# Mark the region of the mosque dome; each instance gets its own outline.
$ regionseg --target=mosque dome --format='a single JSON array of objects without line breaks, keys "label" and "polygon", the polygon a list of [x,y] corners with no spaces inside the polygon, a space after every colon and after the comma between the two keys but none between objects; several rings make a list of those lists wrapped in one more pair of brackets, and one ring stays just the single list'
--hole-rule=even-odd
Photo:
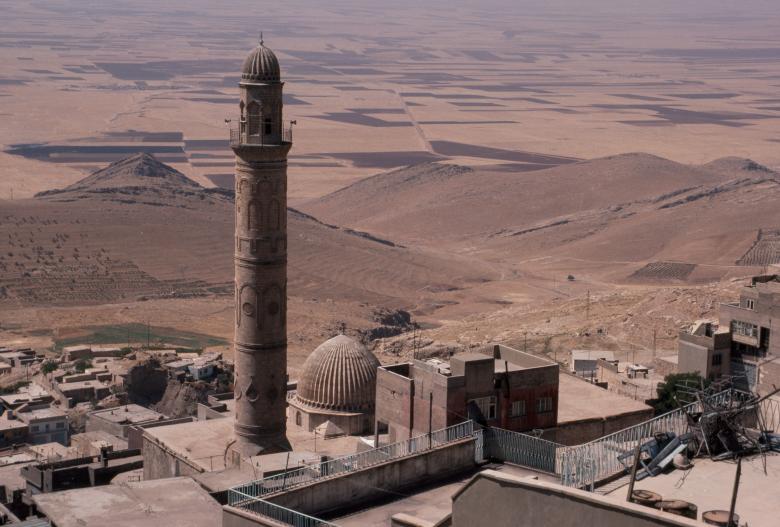
[{"label": "mosque dome", "polygon": [[352,412],[362,412],[374,409],[377,368],[381,365],[377,358],[360,343],[353,339],[344,335],[339,335],[328,340],[316,348],[304,363],[297,390],[297,401],[306,406],[333,411]]},{"label": "mosque dome", "polygon": [[244,62],[242,70],[242,80],[248,81],[267,82],[280,82],[280,68],[278,60],[274,53],[268,48],[262,42],[248,55]]}]

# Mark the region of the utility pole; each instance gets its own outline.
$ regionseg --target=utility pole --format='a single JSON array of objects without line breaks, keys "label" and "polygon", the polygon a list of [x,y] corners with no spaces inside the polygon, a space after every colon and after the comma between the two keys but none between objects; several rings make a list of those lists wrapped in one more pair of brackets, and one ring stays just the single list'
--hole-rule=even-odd
[{"label": "utility pole", "polygon": [[590,308],[590,292],[588,288],[586,296],[586,320],[589,320]]},{"label": "utility pole", "polygon": [[527,352],[527,331],[524,331],[524,336],[523,351],[526,352]]},{"label": "utility pole", "polygon": [[657,336],[657,329],[658,328],[654,327],[653,332],[653,360],[654,360],[656,356]]},{"label": "utility pole", "polygon": [[429,442],[428,448],[431,449],[432,447],[432,411],[433,395],[432,390],[429,394],[429,406],[428,439],[428,444]]},{"label": "utility pole", "polygon": [[150,347],[150,321],[147,321],[147,351]]}]

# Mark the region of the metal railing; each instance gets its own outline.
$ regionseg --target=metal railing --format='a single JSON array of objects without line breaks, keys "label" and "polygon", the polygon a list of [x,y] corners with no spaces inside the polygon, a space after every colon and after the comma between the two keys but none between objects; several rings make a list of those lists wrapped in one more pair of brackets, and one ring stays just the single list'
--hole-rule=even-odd
[{"label": "metal railing", "polygon": [[[688,431],[687,413],[701,410],[699,403],[693,402],[681,408],[636,425],[581,445],[563,448],[558,451],[557,467],[561,477],[561,483],[565,486],[580,488],[594,487],[595,483],[623,472],[631,459],[622,461],[618,458],[624,454],[629,453],[639,444],[653,438],[656,433],[665,432],[673,432],[679,435]],[[732,390],[726,390],[710,397],[709,402],[713,404],[727,404],[740,393]]]},{"label": "metal railing", "polygon": [[773,397],[762,400],[760,409],[762,422],[761,424],[765,430],[777,433],[780,429],[780,401]]},{"label": "metal railing", "polygon": [[559,449],[566,448],[562,445],[526,434],[493,427],[489,427],[482,430],[485,451],[484,458],[497,460],[511,463],[554,474],[558,473],[556,469],[557,454]]},{"label": "metal railing", "polygon": [[241,121],[236,124],[232,124],[229,131],[230,145],[232,147],[244,145],[273,146],[277,146],[281,144],[291,144],[293,139],[292,128],[293,123],[289,121],[283,122],[280,137],[272,133],[265,133],[265,123],[260,123],[256,126],[251,126],[245,121]]},{"label": "metal railing", "polygon": [[[253,498],[249,495],[237,496],[242,503],[240,509],[275,520],[281,523],[295,527],[338,527],[337,525],[278,505],[261,499]],[[229,490],[234,496],[238,494],[235,490]]]},{"label": "metal railing", "polygon": [[230,505],[240,507],[244,504],[245,497],[257,498],[315,482],[322,479],[341,475],[359,470],[385,462],[409,456],[456,441],[473,436],[473,421],[467,421],[462,423],[431,433],[363,452],[329,460],[318,464],[304,467],[235,487],[228,492],[228,501]]}]

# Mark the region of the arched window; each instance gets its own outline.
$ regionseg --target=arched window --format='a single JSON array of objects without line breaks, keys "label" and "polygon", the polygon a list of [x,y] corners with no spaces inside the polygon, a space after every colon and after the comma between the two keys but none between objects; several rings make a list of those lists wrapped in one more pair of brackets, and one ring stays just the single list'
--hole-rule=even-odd
[{"label": "arched window", "polygon": [[302,424],[302,419],[301,412],[299,411],[296,412],[295,422],[297,426],[301,426]]},{"label": "arched window", "polygon": [[254,100],[247,105],[247,130],[249,135],[260,135],[261,117],[261,109],[259,105]]},{"label": "arched window", "polygon": [[272,120],[269,116],[264,119],[264,135],[268,135],[272,134]]}]

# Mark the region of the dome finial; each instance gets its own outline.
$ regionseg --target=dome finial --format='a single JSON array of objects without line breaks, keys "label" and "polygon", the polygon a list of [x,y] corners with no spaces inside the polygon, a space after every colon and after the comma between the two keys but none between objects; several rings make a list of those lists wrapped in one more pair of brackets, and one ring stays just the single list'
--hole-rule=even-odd
[{"label": "dome finial", "polygon": [[260,30],[259,43],[262,47],[264,45],[263,32],[261,31]]}]

